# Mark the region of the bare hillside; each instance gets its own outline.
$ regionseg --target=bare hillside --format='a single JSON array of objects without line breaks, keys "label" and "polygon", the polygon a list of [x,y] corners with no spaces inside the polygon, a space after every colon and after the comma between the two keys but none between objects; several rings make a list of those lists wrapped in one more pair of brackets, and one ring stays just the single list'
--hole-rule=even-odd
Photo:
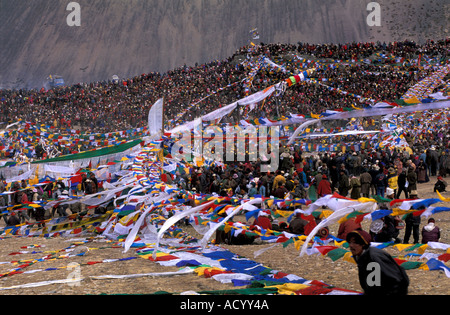
[{"label": "bare hillside", "polygon": [[413,0],[409,1],[391,0],[377,1],[381,6],[381,26],[367,26],[367,0],[199,0],[76,0],[80,7],[80,26],[69,26],[66,20],[71,11],[66,10],[69,0],[0,0],[0,88],[41,87],[48,74],[61,74],[68,84],[110,79],[115,73],[123,78],[154,71],[163,72],[185,64],[192,65],[229,57],[250,39],[249,30],[257,27],[261,35],[260,41],[268,43],[295,43],[299,42],[320,43],[341,43],[355,41],[389,41],[412,39],[420,42],[431,38],[440,39],[448,36],[450,6],[446,0]]}]

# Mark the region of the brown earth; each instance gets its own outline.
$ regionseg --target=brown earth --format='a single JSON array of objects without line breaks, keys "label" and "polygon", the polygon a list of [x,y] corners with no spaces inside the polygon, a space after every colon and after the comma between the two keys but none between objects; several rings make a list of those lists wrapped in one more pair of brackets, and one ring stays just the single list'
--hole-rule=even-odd
[{"label": "brown earth", "polygon": [[[78,246],[91,248],[86,255],[67,258],[59,257],[63,252],[56,254],[55,259],[35,263],[23,269],[25,271],[63,267],[63,269],[9,275],[0,279],[0,295],[42,295],[127,294],[147,294],[163,291],[174,293],[180,293],[188,291],[223,290],[236,288],[229,284],[222,284],[212,279],[208,279],[192,274],[164,277],[141,277],[129,279],[95,280],[89,277],[104,275],[124,275],[176,271],[177,267],[164,267],[154,262],[140,258],[129,260],[91,264],[108,259],[118,259],[137,256],[134,250],[123,253],[121,248],[111,248],[115,244],[95,237],[92,242]],[[329,258],[321,256],[311,256],[299,257],[299,253],[292,244],[285,248],[279,245],[254,259],[254,251],[270,246],[269,244],[243,246],[223,246],[232,252],[259,262],[272,269],[297,275],[309,280],[320,280],[336,287],[360,291],[356,266],[342,260],[334,262]],[[39,259],[51,253],[10,255],[10,253],[22,251],[56,251],[69,247],[77,239],[51,238],[34,238],[20,237],[0,239],[0,274],[17,267],[27,259]],[[429,271],[416,269],[407,271],[410,281],[410,295],[446,295],[450,293],[450,279],[441,271]],[[80,264],[80,276],[84,279],[75,286],[67,284],[53,284],[32,288],[12,289],[4,290],[4,288],[25,284],[51,280],[63,280],[74,274],[74,269],[67,268],[74,262]],[[441,242],[450,244],[450,213],[444,212],[434,216],[436,223],[442,230]],[[432,177],[429,183],[419,185],[419,197],[424,198],[437,197],[431,190],[436,178]],[[395,257],[402,253],[391,247],[386,250]],[[334,236],[337,231],[337,224],[329,227]],[[39,245],[43,247],[23,249],[21,246]],[[5,263],[19,260],[23,261],[17,264]],[[443,197],[450,197],[450,193],[446,192]],[[449,206],[447,202],[439,205]],[[426,223],[422,220],[421,227]],[[188,231],[194,231],[191,227]]]}]

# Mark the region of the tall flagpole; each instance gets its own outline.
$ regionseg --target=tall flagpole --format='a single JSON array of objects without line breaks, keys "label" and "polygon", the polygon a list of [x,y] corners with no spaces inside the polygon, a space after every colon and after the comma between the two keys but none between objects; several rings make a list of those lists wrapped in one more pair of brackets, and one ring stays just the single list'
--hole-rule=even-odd
[{"label": "tall flagpole", "polygon": [[[161,149],[162,151],[160,157],[160,178],[162,177],[163,173],[163,166],[164,160],[163,162],[164,147],[163,140],[161,143],[163,147]],[[164,115],[164,110],[165,106],[164,102],[164,98],[163,96],[162,109],[162,118],[161,135],[161,139],[163,139],[164,133],[164,120],[165,122]]]},{"label": "tall flagpole", "polygon": [[163,96],[162,112],[162,121],[161,134],[163,137],[164,133],[164,125],[165,121],[164,114],[165,103],[165,99]]}]

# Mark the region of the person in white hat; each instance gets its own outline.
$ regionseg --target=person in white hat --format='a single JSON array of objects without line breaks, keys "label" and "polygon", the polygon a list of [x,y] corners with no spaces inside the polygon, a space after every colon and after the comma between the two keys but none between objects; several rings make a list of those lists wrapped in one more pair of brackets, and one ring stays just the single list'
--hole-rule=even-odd
[{"label": "person in white hat", "polygon": [[393,200],[394,198],[395,200],[395,190],[389,187],[386,190],[386,197]]}]

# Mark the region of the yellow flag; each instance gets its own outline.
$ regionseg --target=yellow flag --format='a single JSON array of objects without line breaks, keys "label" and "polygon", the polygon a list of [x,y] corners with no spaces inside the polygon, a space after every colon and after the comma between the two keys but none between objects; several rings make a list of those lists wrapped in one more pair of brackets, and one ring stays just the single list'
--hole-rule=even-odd
[{"label": "yellow flag", "polygon": [[390,215],[393,216],[402,215],[414,212],[416,210],[402,210],[398,208],[396,208],[392,209],[393,213]]},{"label": "yellow flag", "polygon": [[202,167],[204,165],[205,159],[204,157],[198,158],[196,157],[195,159],[197,167]]},{"label": "yellow flag", "polygon": [[424,254],[425,251],[428,246],[428,244],[425,244],[421,246],[418,248],[418,254],[422,254],[420,255]]},{"label": "yellow flag", "polygon": [[355,264],[356,264],[356,263],[353,257],[352,258],[352,254],[351,252],[347,252],[343,257],[342,259],[345,261]]},{"label": "yellow flag", "polygon": [[414,96],[413,97],[408,99],[404,99],[404,102],[408,104],[416,104],[421,102],[416,98],[418,97]]},{"label": "yellow flag", "polygon": [[295,240],[294,243],[294,245],[297,251],[299,251],[303,245],[304,243],[304,241],[300,240]]},{"label": "yellow flag", "polygon": [[345,240],[340,242],[338,242],[335,240],[334,242],[335,246],[339,247],[345,244],[347,242]]},{"label": "yellow flag", "polygon": [[276,210],[275,214],[276,213],[280,215],[285,218],[288,218],[291,214],[292,216],[292,211],[288,211]]},{"label": "yellow flag", "polygon": [[265,287],[268,288],[277,288],[278,290],[278,294],[283,295],[295,295],[295,292],[300,290],[303,289],[310,287],[310,286],[305,284],[291,283],[285,283],[281,285],[269,286]]},{"label": "yellow flag", "polygon": [[164,150],[162,149],[157,153],[157,157],[160,162],[164,162]]},{"label": "yellow flag", "polygon": [[374,199],[363,197],[356,199],[359,200],[357,201],[361,203],[370,202],[376,202],[376,200]]},{"label": "yellow flag", "polygon": [[230,232],[232,228],[229,224],[225,224],[224,228],[224,232],[226,233]]},{"label": "yellow flag", "polygon": [[436,191],[439,197],[439,199],[445,202],[450,202],[450,198],[445,198],[437,191]]},{"label": "yellow flag", "polygon": [[307,237],[308,236],[303,235],[301,236],[300,236],[298,240],[294,240],[294,245],[297,251],[299,251],[303,245]]},{"label": "yellow flag", "polygon": [[395,244],[393,247],[397,249],[398,251],[402,251],[412,246],[411,244]]},{"label": "yellow flag", "polygon": [[327,218],[334,213],[333,211],[329,210],[323,210],[320,216],[320,218],[324,218],[323,217]]}]

